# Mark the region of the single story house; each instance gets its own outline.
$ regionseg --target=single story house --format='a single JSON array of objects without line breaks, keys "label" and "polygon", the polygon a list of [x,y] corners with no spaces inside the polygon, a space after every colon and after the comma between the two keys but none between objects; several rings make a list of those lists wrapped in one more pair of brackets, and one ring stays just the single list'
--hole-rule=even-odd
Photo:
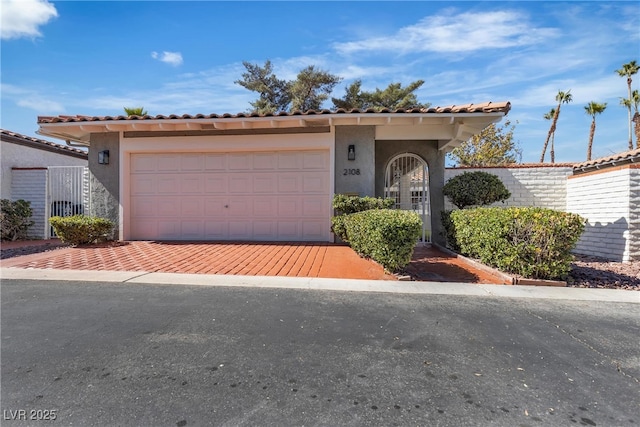
[{"label": "single story house", "polygon": [[419,211],[425,220],[424,239],[442,243],[440,213],[444,206],[445,153],[491,124],[498,122],[510,111],[510,102],[487,103],[390,111],[330,110],[268,114],[177,115],[97,117],[87,116],[38,116],[39,134],[65,140],[70,144],[88,147],[91,182],[91,214],[112,219],[117,225],[116,239],[125,240],[172,240],[333,241],[330,225],[332,213],[331,201],[334,194],[393,197],[398,208]]}]

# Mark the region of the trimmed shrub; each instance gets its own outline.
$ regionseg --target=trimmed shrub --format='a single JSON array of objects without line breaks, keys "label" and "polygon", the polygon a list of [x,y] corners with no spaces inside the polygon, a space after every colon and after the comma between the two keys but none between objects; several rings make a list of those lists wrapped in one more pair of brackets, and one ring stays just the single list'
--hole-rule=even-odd
[{"label": "trimmed shrub", "polygon": [[110,239],[114,226],[112,222],[107,219],[82,215],[73,215],[75,216],[63,217],[56,216],[50,218],[49,221],[55,232],[62,242],[69,243],[75,245],[89,244]]},{"label": "trimmed shrub", "polygon": [[468,172],[456,176],[447,181],[443,188],[443,194],[448,197],[451,202],[460,209],[470,206],[479,206],[488,205],[499,201],[503,201],[509,198],[511,194],[499,178],[495,175],[480,171]]},{"label": "trimmed shrub", "polygon": [[28,229],[35,223],[31,219],[33,212],[29,202],[22,199],[14,201],[3,199],[0,202],[0,220],[1,240],[8,240],[13,241],[21,239],[22,240],[28,238]]},{"label": "trimmed shrub", "polygon": [[344,216],[344,225],[347,237],[352,249],[362,256],[370,258],[382,265],[387,271],[394,272],[407,265],[411,260],[414,248],[421,235],[422,229],[422,220],[418,214],[410,211],[387,209],[373,209]]},{"label": "trimmed shrub", "polygon": [[523,207],[511,208],[481,208],[453,211],[450,216],[455,229],[456,240],[462,254],[478,259],[482,262],[506,272],[517,274],[527,278],[542,279],[564,279],[570,271],[570,264],[573,258],[571,253],[584,229],[585,220],[579,215],[542,208]]},{"label": "trimmed shrub", "polygon": [[344,223],[346,215],[374,209],[386,209],[390,208],[395,204],[394,200],[389,198],[385,199],[381,198],[352,196],[340,194],[334,196],[332,204],[336,214],[331,220],[332,224],[332,230],[343,242],[348,242]]},{"label": "trimmed shrub", "polygon": [[441,222],[443,226],[446,245],[448,247],[452,250],[458,252],[461,250],[456,240],[455,227],[451,219],[451,213],[454,212],[450,210],[441,211]]}]

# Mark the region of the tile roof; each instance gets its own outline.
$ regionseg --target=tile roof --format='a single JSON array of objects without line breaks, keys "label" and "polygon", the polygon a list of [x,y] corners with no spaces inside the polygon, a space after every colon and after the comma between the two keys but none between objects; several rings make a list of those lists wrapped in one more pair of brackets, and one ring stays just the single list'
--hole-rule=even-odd
[{"label": "tile roof", "polygon": [[323,115],[374,114],[390,113],[395,114],[445,114],[482,113],[494,113],[498,112],[507,114],[511,107],[510,101],[504,102],[489,102],[477,104],[451,105],[452,106],[392,110],[388,109],[377,110],[371,109],[361,110],[357,109],[347,110],[342,109],[332,110],[325,109],[316,111],[315,110],[271,113],[261,114],[256,113],[218,114],[197,114],[193,115],[187,114],[182,115],[130,116],[121,115],[115,116],[89,116],[81,115],[69,116],[65,115],[55,116],[38,116],[38,123],[64,123],[102,121],[160,120],[209,119],[227,119],[231,118],[244,119],[249,118],[272,117],[314,116]]},{"label": "tile roof", "polygon": [[626,151],[609,156],[596,159],[575,164],[574,166],[574,170],[583,170],[597,168],[604,166],[616,166],[621,164],[634,163],[640,163],[640,148],[637,149]]},{"label": "tile roof", "polygon": [[28,136],[18,133],[3,129],[0,129],[0,136],[3,141],[11,142],[35,148],[42,149],[76,157],[88,158],[88,154],[86,151],[76,148],[55,143],[45,140]]}]

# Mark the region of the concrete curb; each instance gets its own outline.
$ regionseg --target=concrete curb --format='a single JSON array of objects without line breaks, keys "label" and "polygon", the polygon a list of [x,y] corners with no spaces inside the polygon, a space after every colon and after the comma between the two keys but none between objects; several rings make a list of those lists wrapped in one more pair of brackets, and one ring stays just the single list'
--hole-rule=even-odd
[{"label": "concrete curb", "polygon": [[0,279],[52,280],[65,281],[103,282],[129,284],[182,285],[198,286],[245,287],[277,289],[296,289],[353,292],[369,292],[403,294],[463,295],[472,296],[565,300],[615,302],[640,304],[640,292],[610,289],[596,289],[538,286],[511,286],[462,283],[408,281],[394,281],[314,278],[268,276],[240,276],[169,273],[107,271],[61,270],[4,268],[0,269]]}]

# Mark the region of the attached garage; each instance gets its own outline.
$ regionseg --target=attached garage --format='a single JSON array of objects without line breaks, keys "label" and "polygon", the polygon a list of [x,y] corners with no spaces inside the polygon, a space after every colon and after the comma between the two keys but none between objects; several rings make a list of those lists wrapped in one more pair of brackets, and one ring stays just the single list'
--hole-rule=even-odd
[{"label": "attached garage", "polygon": [[160,239],[165,240],[248,240],[271,241],[327,241],[330,237],[330,195],[329,150],[294,151],[173,153],[132,153],[130,160],[130,175],[131,239],[140,240]]}]

